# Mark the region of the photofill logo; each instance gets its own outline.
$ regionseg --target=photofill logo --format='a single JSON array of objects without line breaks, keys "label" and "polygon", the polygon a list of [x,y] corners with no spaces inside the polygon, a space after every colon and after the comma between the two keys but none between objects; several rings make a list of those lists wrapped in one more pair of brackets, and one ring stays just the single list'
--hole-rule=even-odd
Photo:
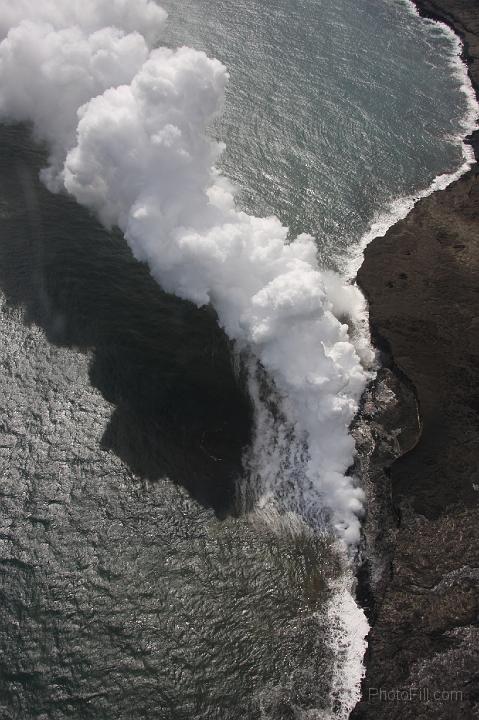
[{"label": "photofill logo", "polygon": [[411,686],[400,688],[369,688],[368,695],[369,702],[409,702],[428,703],[432,702],[449,703],[459,703],[463,701],[463,691],[455,689],[441,689],[426,687],[418,688]]}]

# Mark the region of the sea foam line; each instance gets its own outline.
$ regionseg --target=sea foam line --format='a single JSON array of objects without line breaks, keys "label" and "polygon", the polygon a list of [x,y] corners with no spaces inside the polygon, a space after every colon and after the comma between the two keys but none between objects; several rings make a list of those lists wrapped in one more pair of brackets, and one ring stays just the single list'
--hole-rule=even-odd
[{"label": "sea foam line", "polygon": [[[393,200],[387,209],[377,215],[368,231],[364,234],[357,246],[354,253],[345,266],[345,275],[353,281],[364,259],[364,251],[370,242],[385,235],[389,229],[409,214],[418,201],[438,191],[445,189],[469,171],[476,161],[474,150],[465,140],[479,127],[479,103],[468,72],[467,66],[463,60],[463,43],[453,30],[444,23],[421,16],[413,0],[404,0],[405,4],[412,13],[423,21],[439,27],[444,34],[453,41],[454,53],[450,63],[454,73],[461,83],[460,88],[467,100],[467,109],[462,122],[463,133],[453,139],[461,145],[463,162],[457,170],[436,176],[428,187],[415,193]],[[337,659],[337,666],[334,670],[331,698],[341,697],[339,715],[346,720],[361,696],[360,683],[366,672],[363,660],[367,645],[366,638],[370,628],[367,621],[351,595],[351,590],[354,586],[352,578],[345,572],[344,577],[337,584],[335,597],[330,606],[330,620],[332,628],[331,642]],[[367,309],[363,316],[363,329],[367,320]]]},{"label": "sea foam line", "polygon": [[463,132],[452,138],[452,141],[461,146],[463,161],[457,170],[436,176],[427,187],[409,195],[401,196],[391,201],[387,208],[379,213],[374,217],[369,229],[353,249],[343,268],[345,276],[353,280],[362,264],[366,247],[377,238],[384,237],[389,229],[406,217],[420,200],[446,188],[468,172],[476,161],[475,153],[471,145],[466,142],[467,138],[479,128],[479,103],[469,75],[467,66],[463,59],[464,46],[459,36],[445,23],[421,16],[413,0],[402,0],[405,6],[416,18],[437,28],[453,43],[453,51],[449,64],[455,76],[460,82],[460,91],[466,96],[467,108],[461,123]]}]

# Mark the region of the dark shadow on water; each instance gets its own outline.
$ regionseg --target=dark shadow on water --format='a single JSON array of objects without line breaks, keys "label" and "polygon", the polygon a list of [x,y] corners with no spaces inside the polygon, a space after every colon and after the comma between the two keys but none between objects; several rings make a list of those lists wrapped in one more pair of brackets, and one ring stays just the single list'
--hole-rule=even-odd
[{"label": "dark shadow on water", "polygon": [[10,304],[25,307],[28,320],[41,326],[52,344],[92,350],[91,382],[115,408],[103,439],[104,447],[111,449],[139,476],[153,480],[166,476],[185,487],[199,502],[212,507],[220,517],[232,510],[234,480],[241,471],[242,450],[249,441],[251,410],[247,395],[233,368],[230,345],[210,309],[200,309],[161,291],[144,266],[133,259],[120,233],[108,233],[83,209],[67,197],[50,194],[38,180],[39,169],[45,164],[45,154],[31,144],[26,128],[0,126],[0,285]]}]

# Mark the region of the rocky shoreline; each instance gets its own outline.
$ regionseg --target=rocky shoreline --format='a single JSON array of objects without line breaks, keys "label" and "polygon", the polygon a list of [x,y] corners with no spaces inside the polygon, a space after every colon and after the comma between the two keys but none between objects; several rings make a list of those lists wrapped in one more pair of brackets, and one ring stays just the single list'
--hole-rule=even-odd
[{"label": "rocky shoreline", "polygon": [[[469,172],[447,188],[421,200],[407,217],[367,247],[357,280],[368,300],[372,335],[385,360],[378,382],[367,392],[361,420],[355,430],[362,473],[373,501],[364,532],[368,558],[359,575],[360,598],[372,622],[361,701],[350,716],[355,719],[412,718],[443,720],[478,718],[479,712],[479,207],[479,166],[476,162]],[[420,14],[446,23],[463,39],[464,56],[476,95],[479,89],[479,2],[468,0],[415,0]],[[479,158],[479,132],[469,140]],[[417,401],[421,421],[418,427],[413,395]]]}]

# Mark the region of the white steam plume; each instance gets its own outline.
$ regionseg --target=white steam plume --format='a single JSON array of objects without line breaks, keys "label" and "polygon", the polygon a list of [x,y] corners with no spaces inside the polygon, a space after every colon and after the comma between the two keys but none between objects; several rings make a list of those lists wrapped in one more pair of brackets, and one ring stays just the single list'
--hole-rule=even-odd
[{"label": "white steam plume", "polygon": [[228,76],[223,64],[189,48],[151,49],[166,13],[147,0],[20,1],[0,0],[0,119],[33,122],[35,138],[47,142],[51,154],[42,179],[52,191],[67,190],[78,202],[95,211],[105,226],[119,225],[137,259],[148,262],[153,275],[163,288],[200,306],[211,302],[225,331],[242,348],[248,348],[272,379],[283,419],[274,423],[256,391],[257,380],[252,377],[252,394],[258,398],[256,454],[252,461],[272,502],[281,503],[280,495],[296,495],[299,511],[312,510],[333,524],[340,538],[353,545],[358,542],[363,493],[346,473],[354,457],[354,444],[348,430],[368,375],[363,362],[371,359],[366,345],[353,344],[344,317],[357,321],[364,309],[361,293],[332,273],[319,270],[314,240],[305,234],[288,243],[287,230],[276,217],[256,218],[236,209],[232,185],[214,167],[223,147],[206,136],[207,128],[221,107]]}]

